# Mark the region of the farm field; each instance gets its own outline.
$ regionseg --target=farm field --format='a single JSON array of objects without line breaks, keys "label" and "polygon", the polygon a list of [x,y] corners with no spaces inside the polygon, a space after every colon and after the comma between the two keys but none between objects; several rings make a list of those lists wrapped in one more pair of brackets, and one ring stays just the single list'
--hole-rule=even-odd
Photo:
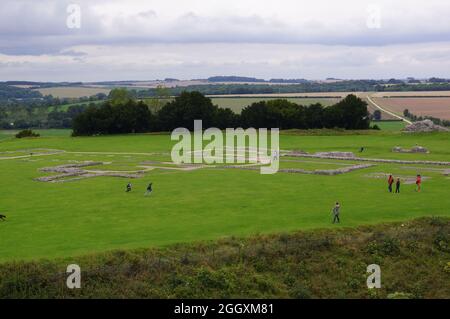
[{"label": "farm field", "polygon": [[450,97],[390,97],[388,98],[374,98],[375,103],[393,112],[397,113],[401,115],[406,108],[413,114],[419,116],[431,116],[437,118],[443,119],[450,120]]},{"label": "farm field", "polygon": [[109,94],[110,90],[105,88],[82,87],[78,87],[59,87],[45,88],[37,89],[41,94],[46,95],[51,95],[55,97],[64,98],[74,98],[89,97],[99,93]]},{"label": "farm field", "polygon": [[[42,138],[15,140],[0,132],[0,163],[1,191],[0,212],[8,216],[7,222],[0,222],[0,261],[66,258],[119,249],[162,247],[173,244],[212,240],[233,236],[245,236],[313,229],[351,227],[362,225],[408,220],[423,216],[450,216],[450,199],[447,195],[450,180],[447,174],[450,166],[412,163],[372,163],[370,159],[390,159],[444,161],[450,162],[450,141],[448,133],[420,134],[416,135],[385,132],[355,135],[310,136],[290,134],[280,136],[281,149],[290,154],[290,150],[301,150],[311,153],[329,151],[349,151],[370,161],[325,159],[283,156],[280,164],[282,169],[305,171],[301,173],[280,172],[274,175],[262,175],[257,171],[219,166],[194,167],[178,166],[170,163],[170,151],[173,144],[169,135],[148,134],[74,138],[61,134],[43,134]],[[79,164],[85,165],[86,174],[59,178],[52,168]],[[333,170],[363,163],[373,166],[334,176],[311,174],[316,170]],[[401,195],[388,194],[385,176],[388,172],[403,179]],[[390,150],[396,146],[410,148],[418,144],[431,150],[429,154],[394,153]],[[331,225],[331,207],[338,199],[342,204],[342,225]],[[423,192],[416,193],[412,181],[418,172],[424,176]],[[154,192],[150,197],[143,197],[148,182],[153,182]],[[134,191],[126,194],[125,187],[130,180]],[[37,181],[36,178],[55,178],[53,182]],[[137,178],[125,177],[120,174],[138,174]],[[361,155],[358,151],[363,145],[366,149]]]}]

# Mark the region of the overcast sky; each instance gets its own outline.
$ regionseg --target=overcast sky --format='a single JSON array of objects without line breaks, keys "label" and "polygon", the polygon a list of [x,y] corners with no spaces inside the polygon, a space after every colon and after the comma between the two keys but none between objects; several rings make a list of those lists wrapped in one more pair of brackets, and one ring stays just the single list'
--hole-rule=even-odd
[{"label": "overcast sky", "polygon": [[[339,0],[276,0],[146,0],[88,0],[71,1],[59,0],[0,0],[0,80],[68,81],[139,80],[162,79],[168,77],[183,79],[202,78],[217,75],[238,75],[265,78],[294,78],[323,79],[328,77],[345,78],[359,78],[450,77],[450,0]],[[78,21],[77,11],[68,10],[70,4],[77,4],[81,10]]]}]

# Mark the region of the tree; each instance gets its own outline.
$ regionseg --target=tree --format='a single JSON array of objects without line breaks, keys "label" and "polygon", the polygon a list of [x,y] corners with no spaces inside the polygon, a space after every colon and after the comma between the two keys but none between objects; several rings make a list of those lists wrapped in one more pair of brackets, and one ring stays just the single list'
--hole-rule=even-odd
[{"label": "tree", "polygon": [[148,103],[149,106],[151,111],[155,113],[159,112],[162,108],[164,106],[169,102],[170,102],[170,90],[167,88],[163,86],[160,85],[156,88],[155,93],[155,97],[150,99]]},{"label": "tree", "polygon": [[142,102],[137,102],[129,99],[127,103],[114,105],[109,101],[99,107],[92,105],[87,108],[84,112],[77,115],[73,121],[73,136],[86,135],[111,134],[138,133],[147,132],[151,130],[154,122],[154,118],[146,105]]},{"label": "tree", "polygon": [[133,98],[132,94],[126,89],[124,88],[114,88],[109,94],[109,99],[112,105],[116,105],[125,104]]},{"label": "tree", "polygon": [[203,120],[203,127],[213,127],[217,118],[218,107],[212,103],[211,99],[208,98],[198,92],[194,91],[195,92],[184,92],[179,96],[175,98],[175,100],[168,103],[158,112],[158,120],[160,124],[160,129],[164,131],[170,131],[179,127],[183,127],[193,131],[194,120]]},{"label": "tree", "polygon": [[350,94],[345,98],[341,101],[335,105],[331,106],[326,109],[327,117],[326,121],[329,128],[337,127],[346,129],[350,130],[357,129],[368,129],[370,126],[370,120],[366,102],[354,95]]},{"label": "tree", "polygon": [[377,121],[381,120],[382,115],[380,110],[375,110],[373,114],[373,115],[374,120],[378,120]]}]

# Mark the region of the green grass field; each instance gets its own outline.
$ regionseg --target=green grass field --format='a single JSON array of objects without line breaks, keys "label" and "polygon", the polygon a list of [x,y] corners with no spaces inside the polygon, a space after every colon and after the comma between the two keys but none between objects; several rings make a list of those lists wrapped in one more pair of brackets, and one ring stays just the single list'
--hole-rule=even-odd
[{"label": "green grass field", "polygon": [[[450,216],[449,178],[443,174],[447,166],[391,164],[377,164],[370,168],[336,176],[279,173],[275,175],[260,175],[258,171],[216,168],[208,168],[186,171],[157,168],[145,173],[145,177],[132,180],[135,189],[130,193],[124,193],[128,179],[113,177],[97,177],[64,183],[46,183],[32,180],[52,173],[39,172],[40,168],[84,161],[100,161],[109,163],[103,167],[96,166],[92,169],[115,170],[135,170],[146,161],[169,161],[172,143],[169,135],[139,135],[71,138],[68,131],[44,132],[40,138],[18,140],[0,131],[0,213],[7,215],[7,221],[0,223],[0,261],[63,258],[117,249],[122,249],[165,246],[176,243],[201,241],[233,236],[283,232],[305,229],[350,227],[384,222],[408,220],[416,217],[433,215]],[[329,151],[349,151],[357,153],[361,146],[366,147],[363,157],[414,160],[450,161],[450,135],[446,133],[419,134],[415,135],[380,131],[368,134],[311,136],[291,134],[280,136],[281,150],[300,149],[310,152]],[[403,185],[401,195],[388,194],[385,178],[370,178],[377,173],[390,173],[404,177],[420,173],[426,177],[421,194],[414,192],[414,185]],[[334,169],[354,162],[298,158],[296,162],[281,161],[284,168],[321,169]],[[411,147],[417,144],[427,147],[431,154],[401,154],[390,152],[394,146]],[[23,150],[40,149],[63,149],[65,153],[15,157]],[[342,225],[331,225],[331,208],[336,200],[342,202]],[[154,193],[149,197],[143,197],[148,181],[154,182]]]},{"label": "green grass field", "polygon": [[402,121],[374,121],[370,124],[373,125],[377,125],[381,130],[386,131],[399,131],[406,127],[406,123]]}]

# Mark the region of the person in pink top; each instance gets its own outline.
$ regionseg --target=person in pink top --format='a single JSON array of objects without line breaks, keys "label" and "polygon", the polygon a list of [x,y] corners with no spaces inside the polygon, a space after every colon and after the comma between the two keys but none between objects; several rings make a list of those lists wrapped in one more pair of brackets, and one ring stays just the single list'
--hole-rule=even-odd
[{"label": "person in pink top", "polygon": [[421,175],[417,175],[416,182],[416,191],[419,192],[421,191]]}]

